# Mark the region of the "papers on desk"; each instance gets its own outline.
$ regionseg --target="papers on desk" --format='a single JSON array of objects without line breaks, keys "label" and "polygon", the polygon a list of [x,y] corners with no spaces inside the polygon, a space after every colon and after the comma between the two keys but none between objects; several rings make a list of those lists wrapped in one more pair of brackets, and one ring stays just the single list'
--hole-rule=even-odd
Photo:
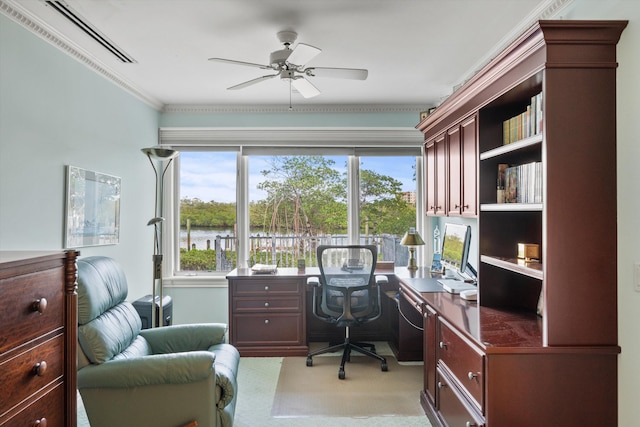
[{"label": "papers on desk", "polygon": [[276,273],[277,269],[277,265],[275,264],[254,264],[251,268],[252,273],[261,274],[272,274]]}]

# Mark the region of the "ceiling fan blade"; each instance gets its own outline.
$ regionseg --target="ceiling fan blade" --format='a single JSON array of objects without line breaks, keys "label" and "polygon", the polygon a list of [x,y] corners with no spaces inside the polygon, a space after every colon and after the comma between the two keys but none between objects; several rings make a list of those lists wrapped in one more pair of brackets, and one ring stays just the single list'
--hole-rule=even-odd
[{"label": "ceiling fan blade", "polygon": [[320,94],[320,91],[310,82],[306,79],[300,76],[298,76],[293,79],[291,83],[296,90],[305,98],[311,98],[316,96]]},{"label": "ceiling fan blade", "polygon": [[313,67],[315,68],[308,68],[304,70],[304,74],[311,76],[333,78],[349,79],[358,80],[366,80],[368,76],[368,70],[364,69],[336,68]]},{"label": "ceiling fan blade", "polygon": [[259,83],[259,82],[273,78],[279,75],[280,74],[275,74],[271,75],[267,75],[250,80],[227,88],[229,90],[236,90],[240,89]]},{"label": "ceiling fan blade", "polygon": [[321,49],[317,48],[313,46],[301,43],[298,43],[295,48],[287,58],[287,63],[295,65],[299,67],[304,65],[316,56],[322,52]]},{"label": "ceiling fan blade", "polygon": [[209,58],[209,61],[219,62],[231,64],[236,65],[240,65],[247,66],[264,69],[272,69],[272,67],[268,65],[264,65],[260,64],[246,62],[227,59],[221,58]]}]

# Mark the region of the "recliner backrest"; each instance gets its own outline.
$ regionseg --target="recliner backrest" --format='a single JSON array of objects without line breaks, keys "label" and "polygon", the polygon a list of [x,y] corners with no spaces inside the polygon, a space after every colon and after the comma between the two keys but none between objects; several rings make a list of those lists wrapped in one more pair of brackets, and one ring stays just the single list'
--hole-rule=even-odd
[{"label": "recliner backrest", "polygon": [[[125,301],[128,291],[126,277],[120,266],[113,259],[102,256],[94,256],[77,260],[78,272],[78,341],[83,352],[89,361],[94,364],[103,363],[117,356],[124,357],[129,353],[137,356],[150,353],[150,349],[145,340],[139,336],[142,326],[140,318],[136,310],[130,303]],[[135,341],[135,346],[130,348]]]}]

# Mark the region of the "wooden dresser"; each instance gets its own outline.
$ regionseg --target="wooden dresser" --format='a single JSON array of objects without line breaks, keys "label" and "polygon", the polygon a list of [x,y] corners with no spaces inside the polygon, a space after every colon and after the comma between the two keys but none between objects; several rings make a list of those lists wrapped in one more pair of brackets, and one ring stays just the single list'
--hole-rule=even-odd
[{"label": "wooden dresser", "polygon": [[2,330],[0,337],[0,374],[2,381],[0,392],[0,426],[49,427],[76,426],[77,408],[76,385],[77,306],[76,259],[79,253],[75,251],[61,252],[2,252],[0,254],[0,323]]}]

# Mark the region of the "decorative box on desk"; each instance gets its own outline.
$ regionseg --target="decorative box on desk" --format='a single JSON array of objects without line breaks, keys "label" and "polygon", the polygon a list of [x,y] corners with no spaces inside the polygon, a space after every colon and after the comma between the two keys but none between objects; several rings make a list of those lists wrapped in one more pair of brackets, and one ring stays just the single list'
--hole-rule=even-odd
[{"label": "decorative box on desk", "polygon": [[[142,322],[142,328],[145,329],[151,328],[151,313],[152,295],[145,295],[145,296],[133,302],[133,305],[140,317]],[[173,305],[171,296],[163,296],[163,318],[162,326],[170,326],[172,323],[172,307]],[[159,325],[159,305],[160,297],[156,295],[155,308],[155,316],[156,324]]]}]

